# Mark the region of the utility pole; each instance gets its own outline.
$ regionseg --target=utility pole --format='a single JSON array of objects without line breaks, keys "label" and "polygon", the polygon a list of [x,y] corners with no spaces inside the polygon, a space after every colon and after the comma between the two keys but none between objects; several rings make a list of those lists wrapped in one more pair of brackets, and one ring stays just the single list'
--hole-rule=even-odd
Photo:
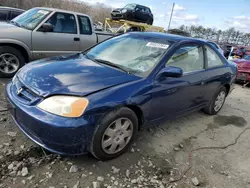
[{"label": "utility pole", "polygon": [[175,3],[173,3],[173,5],[170,17],[168,28],[168,31],[170,29],[171,21],[172,21],[172,17],[175,5]]}]

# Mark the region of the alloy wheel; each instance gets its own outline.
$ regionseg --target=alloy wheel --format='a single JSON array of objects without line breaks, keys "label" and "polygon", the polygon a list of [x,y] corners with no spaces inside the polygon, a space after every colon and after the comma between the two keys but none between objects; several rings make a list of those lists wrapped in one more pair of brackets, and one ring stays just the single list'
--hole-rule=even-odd
[{"label": "alloy wheel", "polygon": [[221,91],[218,95],[215,101],[214,108],[214,109],[217,113],[222,107],[224,103],[226,96],[226,95],[225,91]]},{"label": "alloy wheel", "polygon": [[0,55],[0,72],[2,72],[6,74],[11,74],[17,71],[20,65],[18,58],[14,55],[9,53],[4,53]]}]

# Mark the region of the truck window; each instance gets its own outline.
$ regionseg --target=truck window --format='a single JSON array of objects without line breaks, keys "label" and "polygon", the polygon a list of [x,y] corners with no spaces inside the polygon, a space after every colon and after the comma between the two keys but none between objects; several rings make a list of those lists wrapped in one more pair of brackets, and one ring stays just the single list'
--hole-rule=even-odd
[{"label": "truck window", "polygon": [[20,15],[21,14],[23,13],[19,11],[11,11],[10,20],[11,20]]},{"label": "truck window", "polygon": [[54,28],[53,32],[58,33],[76,34],[77,34],[77,29],[75,17],[73,14],[64,13],[60,13],[58,12],[51,16],[52,17],[48,19],[46,23],[49,23],[54,26]]},{"label": "truck window", "polygon": [[92,30],[90,21],[88,17],[84,16],[80,16],[78,15],[79,24],[80,28],[80,34],[85,34],[90,35],[92,34]]},{"label": "truck window", "polygon": [[0,21],[6,21],[7,20],[8,12],[7,10],[0,10]]}]

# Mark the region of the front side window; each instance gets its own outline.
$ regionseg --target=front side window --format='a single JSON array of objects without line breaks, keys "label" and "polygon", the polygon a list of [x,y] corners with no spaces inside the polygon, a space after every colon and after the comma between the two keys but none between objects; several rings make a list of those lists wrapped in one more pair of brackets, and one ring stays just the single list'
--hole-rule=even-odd
[{"label": "front side window", "polygon": [[207,46],[205,46],[205,50],[207,54],[207,58],[208,68],[219,66],[225,65],[224,64],[220,57],[219,57],[215,51]]},{"label": "front side window", "polygon": [[79,23],[80,29],[80,34],[92,34],[92,30],[90,21],[88,17],[84,16],[78,16]]},{"label": "front side window", "polygon": [[6,21],[8,16],[8,11],[6,10],[0,10],[0,21]]},{"label": "front side window", "polygon": [[178,67],[182,69],[184,73],[202,70],[204,69],[204,57],[203,50],[202,46],[194,45],[186,45],[188,46],[184,46],[178,49],[168,61],[166,64],[166,66],[171,66]]},{"label": "front side window", "polygon": [[117,65],[121,66],[130,72],[136,74],[140,76],[147,76],[153,69],[158,63],[171,44],[170,42],[165,40],[153,38],[145,37],[139,35],[133,34],[126,34],[118,37],[115,37],[100,44],[91,49],[86,55],[86,56],[94,61],[95,59],[99,59],[107,61]]},{"label": "front side window", "polygon": [[34,8],[35,9],[31,9],[20,15],[13,19],[12,22],[13,23],[20,27],[27,28],[25,29],[33,30],[43,19],[49,15],[50,11],[42,9]]},{"label": "front side window", "polygon": [[76,34],[77,34],[77,29],[75,17],[73,14],[64,13],[60,13],[58,12],[51,16],[46,22],[46,23],[50,23],[54,28],[53,32],[58,33]]}]

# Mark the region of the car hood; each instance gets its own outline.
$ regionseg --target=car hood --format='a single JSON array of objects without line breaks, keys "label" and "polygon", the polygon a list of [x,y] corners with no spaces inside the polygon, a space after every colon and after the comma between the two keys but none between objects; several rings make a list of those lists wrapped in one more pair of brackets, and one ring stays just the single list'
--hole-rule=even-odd
[{"label": "car hood", "polygon": [[50,95],[61,94],[67,94],[81,96],[85,96],[98,91],[117,85],[140,79],[140,77],[134,76],[121,71],[109,66],[98,64],[86,58],[81,54],[75,54],[77,55],[65,56],[61,56],[53,58],[38,61],[28,64],[19,71],[17,75],[18,79],[22,82],[24,86],[31,90],[35,93],[41,96],[46,97]]},{"label": "car hood", "polygon": [[10,39],[16,38],[15,36],[23,32],[24,33],[31,33],[31,31],[20,27],[18,27],[14,25],[7,22],[0,22],[0,38],[12,38]]}]

